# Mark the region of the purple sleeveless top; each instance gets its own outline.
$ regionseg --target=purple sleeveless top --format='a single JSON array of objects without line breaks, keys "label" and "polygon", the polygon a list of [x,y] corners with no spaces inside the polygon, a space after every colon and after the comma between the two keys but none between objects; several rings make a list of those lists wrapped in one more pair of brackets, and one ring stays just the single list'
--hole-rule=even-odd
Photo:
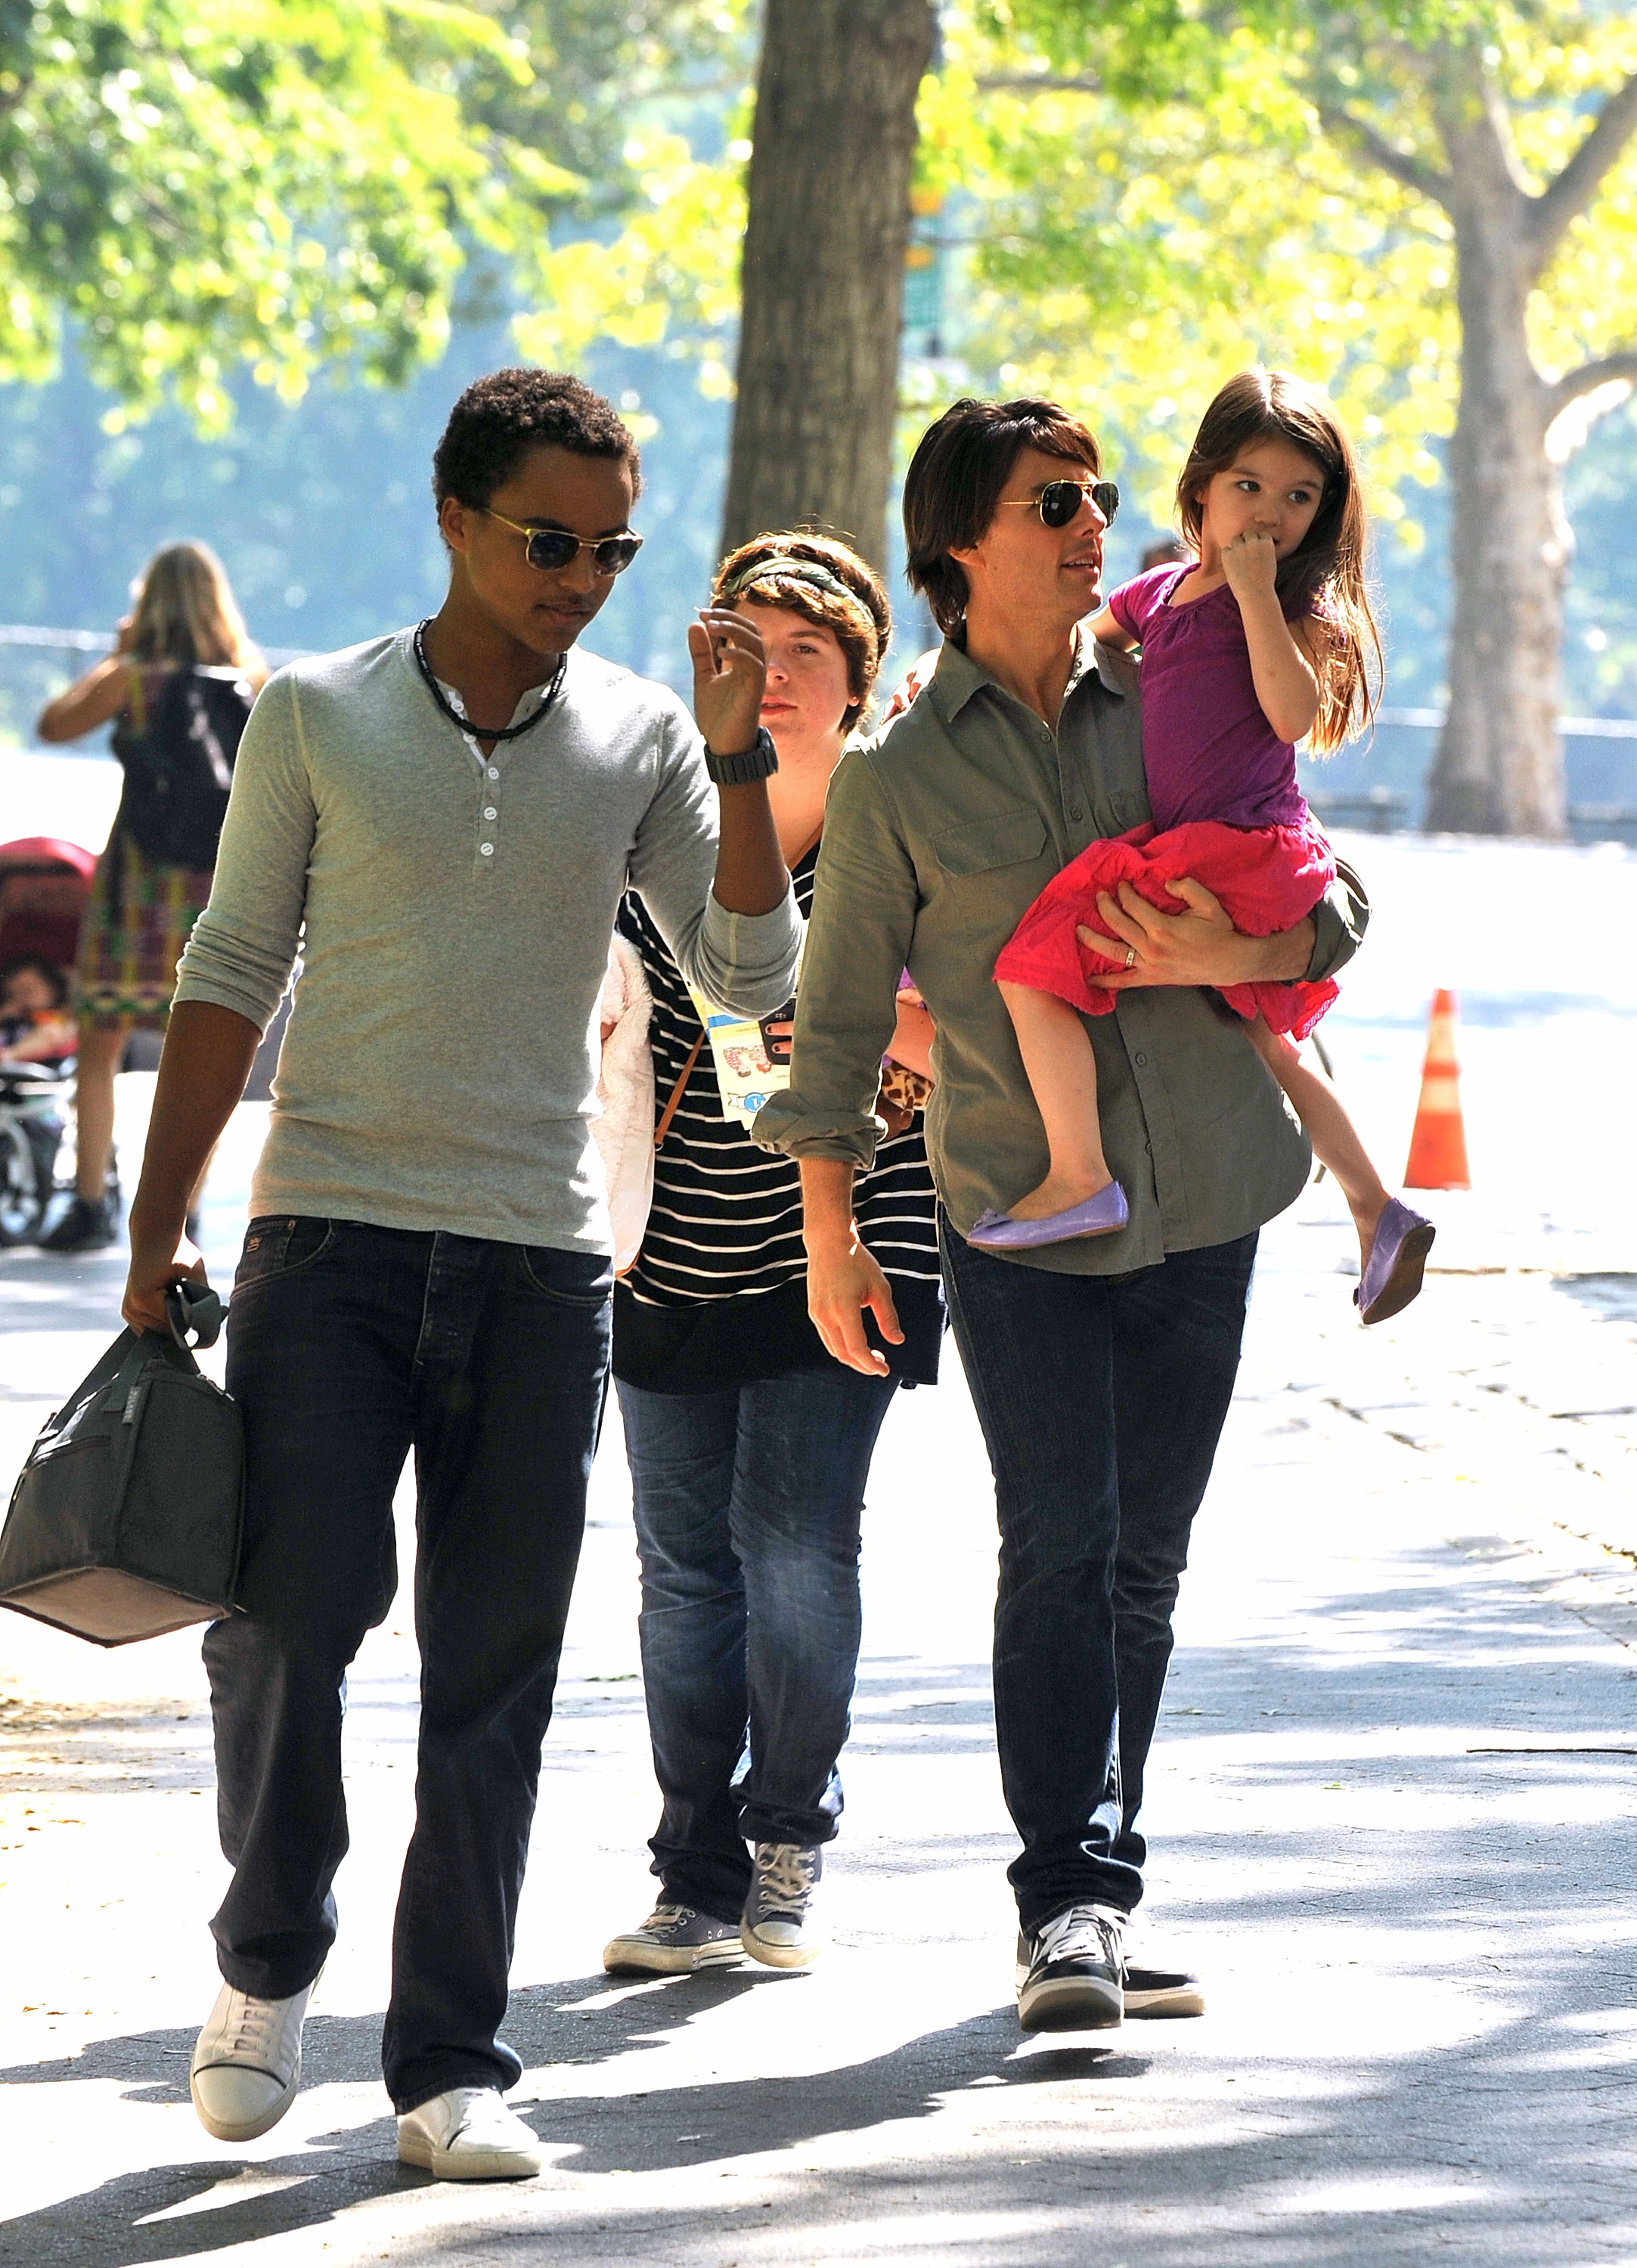
[{"label": "purple sleeveless top", "polygon": [[1166,563],[1117,588],[1106,602],[1122,628],[1139,642],[1145,770],[1154,821],[1160,831],[1189,822],[1212,820],[1246,828],[1305,825],[1309,814],[1296,781],[1294,746],[1279,740],[1257,701],[1239,604],[1227,584],[1192,603],[1172,607],[1168,602],[1191,565]]}]

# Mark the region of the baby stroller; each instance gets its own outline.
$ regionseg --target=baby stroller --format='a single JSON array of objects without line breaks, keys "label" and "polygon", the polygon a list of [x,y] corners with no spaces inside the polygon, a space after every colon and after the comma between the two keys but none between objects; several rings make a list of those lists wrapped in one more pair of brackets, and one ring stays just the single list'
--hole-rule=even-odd
[{"label": "baby stroller", "polygon": [[[64,839],[33,836],[0,844],[0,967],[36,955],[69,976],[75,968],[80,928],[97,861],[94,854]],[[51,1198],[56,1155],[64,1133],[63,1112],[73,1075],[72,1054],[47,1062],[0,1064],[0,1247],[28,1242],[38,1233]]]}]

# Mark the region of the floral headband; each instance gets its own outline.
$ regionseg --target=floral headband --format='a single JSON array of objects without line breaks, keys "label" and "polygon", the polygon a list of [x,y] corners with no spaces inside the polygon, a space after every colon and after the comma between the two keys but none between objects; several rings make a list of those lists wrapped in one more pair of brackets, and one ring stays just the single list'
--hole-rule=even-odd
[{"label": "floral headband", "polygon": [[800,558],[778,556],[761,559],[736,571],[719,591],[719,603],[726,603],[740,595],[753,584],[780,578],[803,583],[818,591],[850,602],[866,622],[879,648],[881,642],[880,628],[861,596],[832,571],[819,563]]}]

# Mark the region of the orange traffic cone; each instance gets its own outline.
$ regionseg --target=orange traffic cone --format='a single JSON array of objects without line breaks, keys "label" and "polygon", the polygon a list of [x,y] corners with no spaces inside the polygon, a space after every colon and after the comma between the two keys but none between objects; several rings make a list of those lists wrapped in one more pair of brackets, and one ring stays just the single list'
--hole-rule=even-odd
[{"label": "orange traffic cone", "polygon": [[1431,1012],[1420,1092],[1404,1180],[1405,1187],[1424,1189],[1467,1189],[1471,1185],[1459,1089],[1459,1070],[1455,1044],[1456,1003],[1453,991],[1440,989],[1435,992]]}]

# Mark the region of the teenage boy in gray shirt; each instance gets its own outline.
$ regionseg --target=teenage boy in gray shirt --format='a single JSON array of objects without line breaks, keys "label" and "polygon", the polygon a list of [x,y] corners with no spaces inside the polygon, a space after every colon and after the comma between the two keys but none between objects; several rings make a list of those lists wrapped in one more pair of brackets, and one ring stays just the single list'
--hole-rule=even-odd
[{"label": "teenage boy in gray shirt", "polygon": [[301,946],[303,959],[232,1301],[226,1380],[245,1417],[247,1473],[240,1609],[207,1631],[223,1843],[234,1878],[212,1926],[225,1984],[193,2057],[192,2096],[208,2131],[235,2142],[266,2132],[294,2099],[306,2005],[336,1931],[331,1882],[347,1845],[339,1743],[345,1669],[394,1594],[392,1496],[411,1448],[418,1484],[416,1618],[423,1662],[417,1822],[401,1887],[382,2058],[402,2159],[453,2179],[537,2173],[539,2143],[501,2099],[522,2066],[500,2039],[514,1924],[607,1370],[612,1262],[600,1172],[590,1141],[599,997],[616,902],[629,879],[699,990],[751,1015],[789,998],[800,929],[764,789],[777,759],[758,724],[763,673],[758,637],[741,616],[707,612],[689,632],[699,734],[671,693],[574,648],[639,542],[627,526],[640,480],[635,444],[610,406],[570,377],[513,369],[481,379],[458,401],[434,459],[434,490],[452,575],[441,610],[417,629],[295,665],[269,682],[246,729],[210,902],[184,954],[132,1220],[127,1321],[163,1329],[165,1286],[203,1267],[182,1237],[187,1196],[236,1102]]}]

